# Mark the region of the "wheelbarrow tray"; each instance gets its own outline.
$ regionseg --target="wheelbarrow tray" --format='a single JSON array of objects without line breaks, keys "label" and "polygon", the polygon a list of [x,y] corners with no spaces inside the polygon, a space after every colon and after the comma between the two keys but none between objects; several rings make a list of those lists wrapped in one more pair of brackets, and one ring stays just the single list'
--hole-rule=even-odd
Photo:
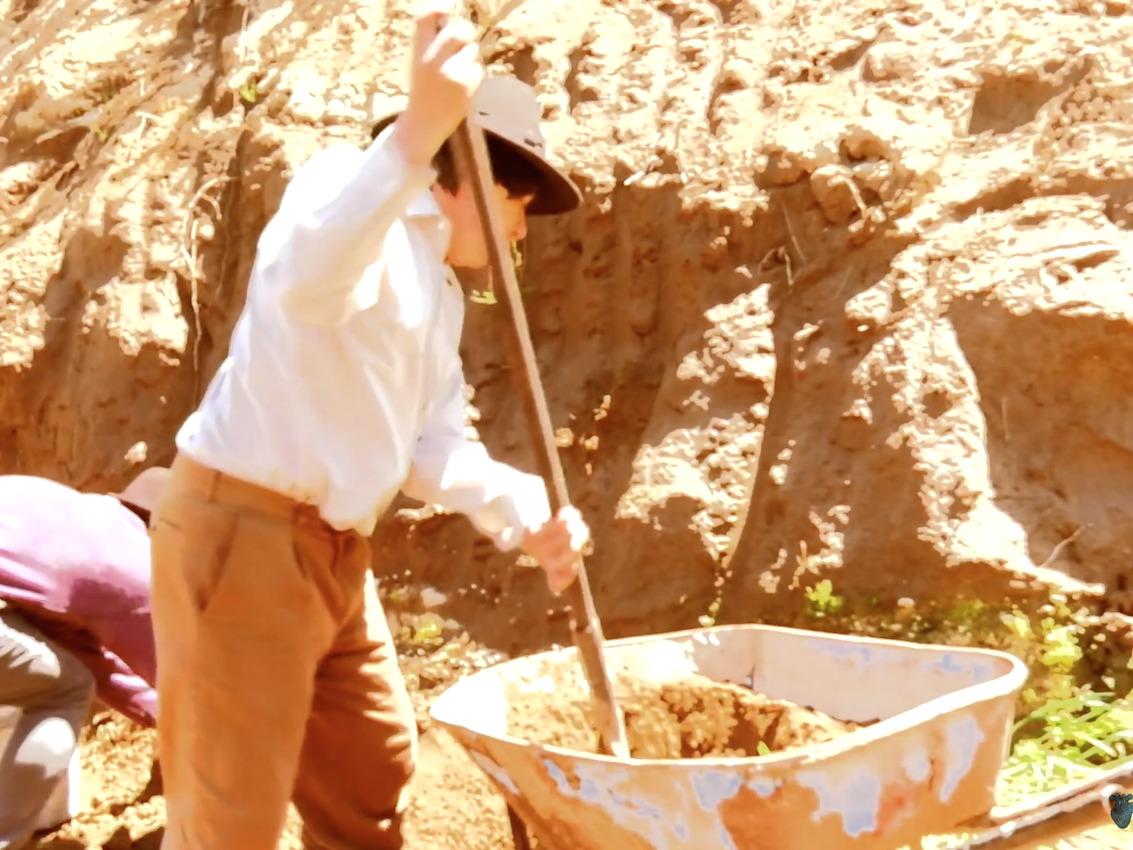
[{"label": "wheelbarrow tray", "polygon": [[757,757],[685,759],[622,759],[537,744],[508,735],[508,705],[518,698],[541,692],[553,701],[555,687],[579,663],[573,647],[511,660],[466,677],[446,690],[430,709],[433,719],[456,738],[546,846],[555,850],[846,850],[896,848],[986,813],[995,805],[995,778],[1008,752],[1016,697],[1028,674],[1025,665],[1012,655],[989,650],[927,645],[760,625],[739,625],[611,641],[604,646],[608,667],[615,682],[629,671],[662,671],[675,677],[692,672],[821,711],[837,719],[869,724],[828,742]]}]

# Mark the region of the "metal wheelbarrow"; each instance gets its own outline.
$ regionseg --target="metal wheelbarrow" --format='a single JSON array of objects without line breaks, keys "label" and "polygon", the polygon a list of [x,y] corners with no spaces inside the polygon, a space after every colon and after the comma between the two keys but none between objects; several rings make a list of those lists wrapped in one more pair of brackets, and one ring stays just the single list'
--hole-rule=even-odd
[{"label": "metal wheelbarrow", "polygon": [[692,759],[624,759],[535,743],[509,735],[508,707],[539,692],[554,701],[556,684],[573,675],[579,664],[574,648],[541,653],[497,665],[455,683],[434,703],[430,714],[459,741],[546,847],[556,850],[855,850],[897,848],[988,814],[994,807],[996,777],[1009,748],[1016,697],[1028,674],[1023,662],[1011,655],[989,650],[937,646],[745,624],[607,642],[604,652],[614,683],[647,670],[649,676],[697,674],[820,711],[839,720],[868,724],[827,742],[760,756]]}]

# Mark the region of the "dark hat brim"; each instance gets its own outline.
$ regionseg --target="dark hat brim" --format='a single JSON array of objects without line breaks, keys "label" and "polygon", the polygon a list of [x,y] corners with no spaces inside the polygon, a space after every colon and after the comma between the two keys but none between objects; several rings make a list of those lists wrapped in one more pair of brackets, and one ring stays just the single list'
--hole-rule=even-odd
[{"label": "dark hat brim", "polygon": [[[506,146],[536,168],[542,178],[541,184],[527,209],[527,215],[556,215],[572,211],[580,205],[582,198],[581,192],[572,180],[531,149],[515,143],[504,136],[484,127],[486,133]],[[381,119],[374,127],[371,136],[375,138],[398,117],[398,112]]]}]

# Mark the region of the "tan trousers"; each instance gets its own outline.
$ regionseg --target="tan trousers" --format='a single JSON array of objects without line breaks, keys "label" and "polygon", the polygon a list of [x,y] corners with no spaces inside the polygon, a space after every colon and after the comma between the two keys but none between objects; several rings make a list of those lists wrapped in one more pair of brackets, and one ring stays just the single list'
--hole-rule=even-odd
[{"label": "tan trousers", "polygon": [[305,847],[332,850],[376,850],[402,847],[400,819],[403,792],[413,771],[416,747],[415,716],[396,663],[396,654],[371,576],[369,543],[356,532],[335,532],[311,507],[205,468],[179,455],[155,515],[153,531],[153,609],[158,662],[159,742],[168,818],[163,850],[275,850],[291,798],[303,817]]},{"label": "tan trousers", "polygon": [[65,779],[94,695],[94,679],[85,665],[62,646],[52,641],[11,608],[0,609],[0,705],[3,711],[16,714],[0,720],[0,850],[30,847],[32,833],[40,827],[54,826],[50,802]]}]

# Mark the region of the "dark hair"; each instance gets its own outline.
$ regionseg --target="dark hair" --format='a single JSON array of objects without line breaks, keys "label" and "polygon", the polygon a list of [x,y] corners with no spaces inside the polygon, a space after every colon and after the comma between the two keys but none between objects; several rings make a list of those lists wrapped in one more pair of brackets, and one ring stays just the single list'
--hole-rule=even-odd
[{"label": "dark hair", "polygon": [[[546,181],[538,167],[508,144],[487,133],[486,141],[494,179],[497,184],[504,187],[510,198],[535,196]],[[433,166],[437,172],[437,183],[448,192],[455,193],[459,182],[451,142],[447,140],[433,158]]]},{"label": "dark hair", "polygon": [[[546,184],[541,170],[507,143],[490,134],[486,134],[487,146],[495,182],[507,190],[509,197],[523,197],[534,196]],[[455,193],[459,182],[450,140],[446,141],[433,158],[432,164],[437,173],[437,182],[448,192]],[[372,128],[371,137],[376,139],[386,124],[382,122]]]}]

